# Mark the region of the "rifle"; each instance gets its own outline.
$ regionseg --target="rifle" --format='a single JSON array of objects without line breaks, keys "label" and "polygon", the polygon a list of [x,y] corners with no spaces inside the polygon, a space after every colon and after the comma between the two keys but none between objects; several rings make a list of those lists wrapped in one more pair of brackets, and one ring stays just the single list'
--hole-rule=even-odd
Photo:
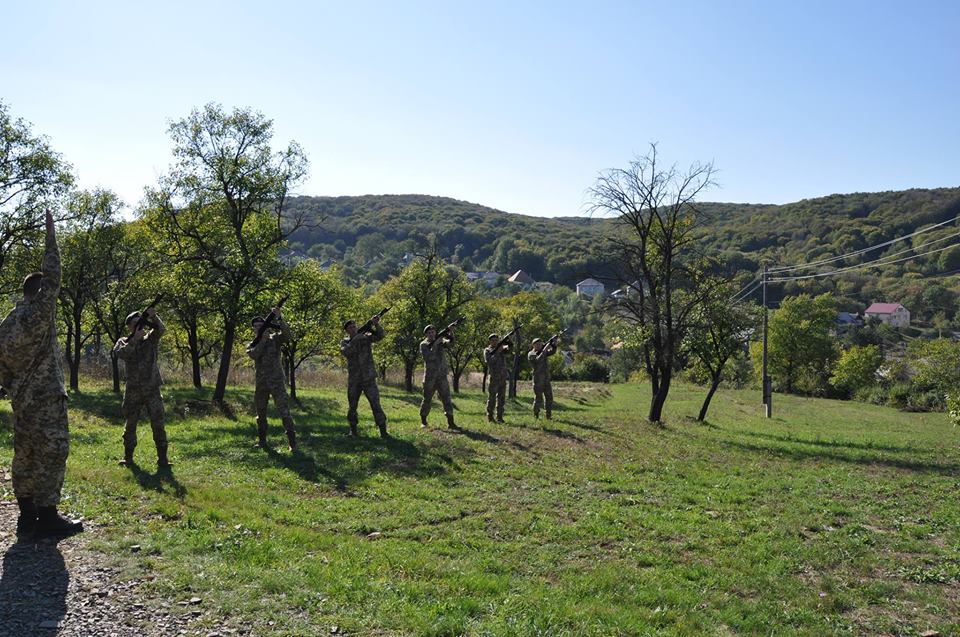
[{"label": "rifle", "polygon": [[[271,311],[264,319],[264,323],[259,329],[255,338],[250,344],[249,347],[253,347],[257,346],[267,329],[273,326],[273,321],[276,317],[276,316],[272,309]],[[288,295],[284,295],[277,304],[276,308],[280,309],[288,298]]]},{"label": "rifle", "polygon": [[466,316],[462,315],[455,320],[437,334],[437,340],[445,336],[451,336],[452,329],[456,327],[466,320]]},{"label": "rifle", "polygon": [[[382,318],[393,306],[389,306],[382,309],[372,317],[366,321],[363,325],[359,327],[357,331],[357,335],[361,334],[372,328],[374,320]],[[354,337],[350,337],[349,341],[352,341]]]},{"label": "rifle", "polygon": [[161,301],[165,297],[164,293],[160,293],[141,313],[135,325],[133,333],[135,333],[147,327],[153,329],[157,326],[150,322],[147,316],[147,311],[152,308],[155,308]]},{"label": "rifle", "polygon": [[562,329],[547,340],[544,347],[551,345],[551,344],[555,346],[557,341],[561,336],[567,332],[566,328]]},{"label": "rifle", "polygon": [[518,323],[515,327],[503,336],[500,340],[497,346],[496,350],[502,349],[506,343],[512,345],[508,339],[512,336],[522,328],[522,324]]}]

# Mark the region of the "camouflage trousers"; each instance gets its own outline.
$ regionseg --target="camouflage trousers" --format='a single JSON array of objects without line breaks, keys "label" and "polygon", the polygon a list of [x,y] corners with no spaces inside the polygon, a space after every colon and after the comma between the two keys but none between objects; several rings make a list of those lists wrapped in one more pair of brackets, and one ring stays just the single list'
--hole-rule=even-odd
[{"label": "camouflage trousers", "polygon": [[453,406],[450,393],[449,383],[446,375],[433,378],[424,378],[423,383],[423,397],[420,408],[421,419],[426,418],[430,412],[432,404],[433,395],[437,393],[443,405],[444,412],[450,419],[453,415]]},{"label": "camouflage trousers", "polygon": [[60,500],[69,449],[67,398],[63,396],[54,396],[44,399],[37,398],[24,405],[14,405],[13,423],[14,435],[14,455],[12,465],[12,478],[14,493],[18,498],[27,497],[32,498],[38,507],[56,506]]},{"label": "camouflage trousers", "polygon": [[380,404],[380,396],[378,386],[375,379],[365,380],[350,380],[348,383],[348,408],[347,419],[349,424],[354,428],[358,423],[358,405],[361,394],[366,396],[372,410],[375,422],[379,426],[386,423],[386,416]]},{"label": "camouflage trousers", "polygon": [[497,378],[491,377],[488,382],[488,398],[486,404],[486,411],[488,418],[493,419],[495,414],[498,419],[503,419],[507,382],[506,378]]},{"label": "camouflage trousers", "polygon": [[268,401],[272,395],[274,404],[281,417],[284,428],[288,434],[294,432],[294,423],[290,413],[288,396],[286,387],[283,382],[268,384],[257,384],[254,397],[257,419],[258,434],[261,438],[265,437],[268,429],[267,414]]},{"label": "camouflage trousers", "polygon": [[535,396],[533,408],[533,413],[535,417],[539,417],[540,408],[545,406],[545,412],[547,419],[551,418],[552,414],[553,401],[552,386],[551,382],[547,380],[540,380],[534,379],[533,385]]},{"label": "camouflage trousers", "polygon": [[125,417],[125,427],[123,438],[125,449],[133,449],[137,443],[137,430],[142,410],[146,410],[150,421],[154,443],[158,449],[165,449],[168,443],[164,422],[164,407],[160,387],[143,391],[129,390],[125,391],[122,407],[122,411]]}]

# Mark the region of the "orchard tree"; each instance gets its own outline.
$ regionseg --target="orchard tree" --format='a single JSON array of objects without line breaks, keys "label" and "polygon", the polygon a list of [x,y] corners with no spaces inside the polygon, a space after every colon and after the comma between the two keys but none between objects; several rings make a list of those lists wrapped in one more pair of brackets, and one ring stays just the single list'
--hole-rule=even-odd
[{"label": "orchard tree", "polygon": [[30,124],[11,115],[7,104],[0,100],[0,293],[6,294],[18,288],[20,280],[28,268],[27,260],[32,247],[42,246],[44,215],[45,208],[58,209],[60,200],[70,191],[73,181],[70,166],[52,148],[47,138],[33,135]]},{"label": "orchard tree", "polygon": [[710,297],[692,313],[694,324],[686,335],[685,346],[697,359],[709,376],[709,388],[701,407],[697,420],[704,421],[711,401],[723,378],[727,363],[739,353],[743,351],[752,331],[757,327],[761,315],[758,307],[751,304],[731,304],[730,299],[736,295],[736,290],[724,281],[716,281]]},{"label": "orchard tree", "polygon": [[645,366],[651,382],[652,397],[647,418],[652,422],[659,422],[681,351],[682,343],[695,311],[703,302],[706,289],[701,284],[696,232],[705,215],[697,205],[697,198],[714,183],[715,170],[712,164],[693,163],[685,172],[675,166],[663,167],[659,162],[656,144],[651,144],[648,154],[633,161],[626,168],[609,170],[602,174],[591,189],[593,212],[614,217],[619,231],[611,240],[618,284],[630,292],[608,306],[612,314],[632,327],[631,332],[645,334],[643,343]]},{"label": "orchard tree", "polygon": [[273,123],[261,114],[246,108],[226,112],[221,105],[210,104],[169,126],[175,162],[156,188],[149,190],[143,217],[158,240],[156,247],[167,265],[188,260],[200,264],[205,282],[215,286],[210,291],[224,328],[220,362],[213,401],[223,402],[239,325],[255,310],[252,303],[274,286],[282,267],[277,255],[291,234],[306,224],[305,208],[291,213],[286,204],[290,189],[303,180],[307,172],[307,158],[295,142],[277,153],[272,149]]},{"label": "orchard tree", "polygon": [[79,368],[83,346],[95,333],[99,334],[99,325],[91,307],[104,292],[113,272],[113,254],[124,239],[124,229],[117,215],[123,204],[114,193],[106,190],[73,192],[67,204],[69,216],[61,242],[61,251],[63,255],[59,310],[66,325],[66,359],[68,364],[70,389],[79,390]]},{"label": "orchard tree", "polygon": [[862,389],[875,385],[877,381],[877,371],[883,363],[884,359],[882,353],[877,345],[867,345],[860,347],[856,346],[848,348],[842,352],[834,367],[830,382],[835,388],[848,394],[853,394]]},{"label": "orchard tree", "polygon": [[522,367],[527,361],[526,354],[531,348],[531,340],[538,337],[546,340],[559,330],[559,316],[555,309],[540,292],[522,292],[498,302],[500,313],[501,330],[500,335],[518,326],[522,326],[511,338],[513,345],[513,370],[510,381],[509,394],[512,399],[517,396],[517,383]]},{"label": "orchard tree", "polygon": [[314,357],[324,356],[335,360],[340,357],[339,345],[342,338],[342,316],[355,314],[360,303],[359,294],[345,284],[338,269],[322,270],[315,260],[309,259],[298,262],[287,274],[282,289],[289,297],[283,308],[283,315],[290,328],[291,337],[281,346],[289,384],[290,398],[297,398],[297,371],[304,362]]},{"label": "orchard tree", "polygon": [[431,250],[428,254],[418,257],[397,276],[384,283],[375,296],[377,306],[390,306],[391,310],[384,318],[384,324],[387,334],[383,342],[386,347],[402,364],[404,371],[404,386],[407,392],[413,391],[413,372],[421,362],[419,346],[425,324],[434,324],[440,329],[452,322],[474,295],[474,291],[460,269],[443,264],[435,250]]},{"label": "orchard tree", "polygon": [[[770,373],[781,385],[786,393],[792,393],[798,389],[807,393],[814,393],[822,390],[828,381],[832,364],[836,357],[836,350],[831,333],[836,321],[835,303],[831,294],[823,294],[813,298],[806,294],[784,298],[779,309],[772,313],[768,327],[768,365]],[[755,362],[760,352],[754,348]]]},{"label": "orchard tree", "polygon": [[457,328],[455,339],[449,348],[448,353],[453,379],[453,391],[459,394],[461,377],[472,363],[476,363],[483,376],[483,389],[486,390],[486,377],[487,371],[482,352],[487,345],[489,334],[495,330],[500,316],[496,303],[491,299],[477,296],[463,307],[462,312],[467,318],[463,325]]}]

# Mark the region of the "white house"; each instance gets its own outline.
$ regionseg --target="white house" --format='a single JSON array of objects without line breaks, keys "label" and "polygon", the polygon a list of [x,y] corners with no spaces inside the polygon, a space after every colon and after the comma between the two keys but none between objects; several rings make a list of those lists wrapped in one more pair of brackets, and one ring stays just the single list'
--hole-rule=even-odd
[{"label": "white house", "polygon": [[864,318],[876,317],[882,322],[898,328],[905,328],[910,326],[910,313],[901,303],[874,303],[864,311]]},{"label": "white house", "polygon": [[535,286],[536,282],[529,274],[522,270],[519,270],[507,279],[508,282],[519,285],[527,289],[533,288]]},{"label": "white house", "polygon": [[604,293],[605,289],[604,285],[600,282],[592,278],[588,278],[576,284],[576,292],[578,297],[584,296],[591,297]]}]

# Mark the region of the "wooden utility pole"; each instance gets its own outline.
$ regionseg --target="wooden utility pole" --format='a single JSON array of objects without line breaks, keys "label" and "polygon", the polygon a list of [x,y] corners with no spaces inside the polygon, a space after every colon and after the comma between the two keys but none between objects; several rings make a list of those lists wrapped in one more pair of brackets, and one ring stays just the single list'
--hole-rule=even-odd
[{"label": "wooden utility pole", "polygon": [[772,383],[768,371],[768,320],[767,297],[767,266],[765,265],[763,269],[762,290],[763,314],[762,366],[762,390],[763,402],[765,409],[765,418],[772,418]]}]

